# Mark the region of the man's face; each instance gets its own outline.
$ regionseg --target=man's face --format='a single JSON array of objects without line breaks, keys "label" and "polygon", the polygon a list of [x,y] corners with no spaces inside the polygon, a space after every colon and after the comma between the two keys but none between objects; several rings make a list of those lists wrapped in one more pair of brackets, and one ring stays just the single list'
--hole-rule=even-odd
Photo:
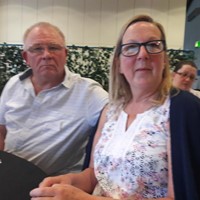
[{"label": "man's face", "polygon": [[36,27],[29,33],[25,41],[25,49],[22,54],[27,64],[30,68],[32,68],[33,73],[33,77],[37,79],[42,79],[47,81],[56,80],[63,79],[64,75],[64,66],[66,62],[67,50],[66,50],[64,41],[57,31],[52,28],[48,27]]}]

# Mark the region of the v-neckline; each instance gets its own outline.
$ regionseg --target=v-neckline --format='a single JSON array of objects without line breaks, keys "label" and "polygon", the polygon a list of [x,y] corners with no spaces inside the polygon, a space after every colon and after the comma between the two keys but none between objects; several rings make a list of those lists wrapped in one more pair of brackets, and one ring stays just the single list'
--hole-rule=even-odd
[{"label": "v-neckline", "polygon": [[133,130],[132,130],[133,128],[131,127],[134,127],[134,130],[137,126],[137,122],[138,123],[140,122],[138,121],[142,116],[146,115],[146,113],[151,111],[152,108],[149,108],[151,109],[145,111],[142,113],[138,113],[132,121],[128,127],[127,126],[128,115],[129,116],[123,109],[118,119],[118,123],[119,125],[118,127],[121,132],[121,133],[128,134],[130,131],[132,134]]},{"label": "v-neckline", "polygon": [[124,111],[122,111],[118,119],[118,128],[119,132],[126,134],[127,134],[129,133],[131,128],[137,119],[140,114],[136,115],[135,119],[131,122],[129,126],[127,127],[128,114]]}]

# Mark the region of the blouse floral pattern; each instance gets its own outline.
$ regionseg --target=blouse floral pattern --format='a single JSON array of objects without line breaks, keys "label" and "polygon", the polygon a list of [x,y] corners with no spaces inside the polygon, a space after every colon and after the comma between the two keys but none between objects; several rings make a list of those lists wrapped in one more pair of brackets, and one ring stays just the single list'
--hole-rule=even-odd
[{"label": "blouse floral pattern", "polygon": [[169,135],[169,109],[170,101],[168,97],[164,104],[160,106],[153,107],[143,113],[138,115],[126,131],[126,124],[128,115],[122,110],[117,117],[114,117],[116,113],[116,108],[112,106],[109,110],[107,116],[107,121],[104,126],[101,137],[95,148],[94,159],[94,168],[96,177],[98,182],[93,193],[94,195],[110,197],[117,199],[122,199],[133,196],[135,199],[150,198],[157,198],[166,197],[167,193],[168,172],[167,155],[167,142]]}]

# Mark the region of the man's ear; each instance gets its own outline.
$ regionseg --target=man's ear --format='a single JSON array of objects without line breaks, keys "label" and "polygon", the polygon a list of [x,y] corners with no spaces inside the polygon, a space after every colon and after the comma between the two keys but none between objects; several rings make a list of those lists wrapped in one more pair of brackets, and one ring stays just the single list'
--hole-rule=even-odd
[{"label": "man's ear", "polygon": [[66,47],[65,50],[66,58],[68,55],[68,49]]},{"label": "man's ear", "polygon": [[28,65],[27,52],[26,51],[22,51],[22,53],[21,54],[23,59],[25,60],[27,65]]}]

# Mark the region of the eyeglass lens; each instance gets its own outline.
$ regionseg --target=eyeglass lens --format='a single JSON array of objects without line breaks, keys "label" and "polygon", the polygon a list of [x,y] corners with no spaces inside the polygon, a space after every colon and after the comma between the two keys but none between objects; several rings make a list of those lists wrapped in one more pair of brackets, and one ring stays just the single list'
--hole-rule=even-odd
[{"label": "eyeglass lens", "polygon": [[121,53],[125,56],[132,56],[138,54],[140,50],[141,46],[144,46],[146,50],[149,54],[156,54],[161,52],[165,49],[165,45],[163,40],[153,40],[155,41],[150,41],[143,43],[133,43],[123,44],[121,47]]},{"label": "eyeglass lens", "polygon": [[55,53],[61,51],[63,48],[64,47],[58,44],[49,44],[45,45],[41,44],[37,44],[32,46],[28,49],[29,52],[38,54],[42,54],[45,50],[45,48],[47,48],[49,52]]},{"label": "eyeglass lens", "polygon": [[195,80],[197,78],[195,76],[191,75],[190,75],[187,73],[177,72],[177,74],[178,74],[184,78],[189,78],[191,80]]}]

